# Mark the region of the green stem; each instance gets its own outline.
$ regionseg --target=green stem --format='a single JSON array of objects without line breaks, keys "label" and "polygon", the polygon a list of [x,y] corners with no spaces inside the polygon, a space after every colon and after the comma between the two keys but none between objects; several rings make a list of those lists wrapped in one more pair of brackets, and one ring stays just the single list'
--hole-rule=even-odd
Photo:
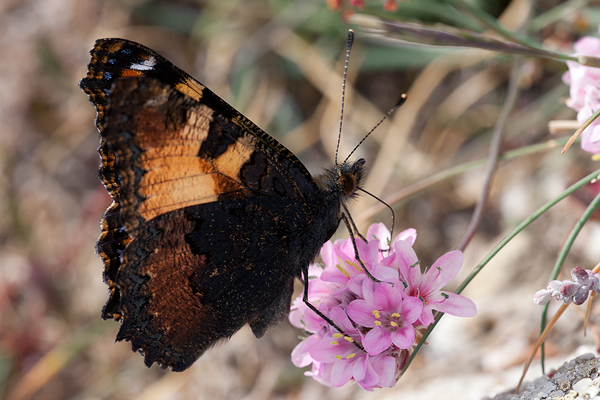
[{"label": "green stem", "polygon": [[522,46],[527,47],[533,52],[536,53],[540,52],[542,57],[555,59],[560,61],[564,61],[568,60],[577,61],[576,58],[563,54],[546,50],[538,43],[523,35],[507,30],[498,23],[497,20],[477,7],[475,7],[467,3],[463,0],[446,0],[452,5],[466,10],[490,28],[511,41]]},{"label": "green stem", "polygon": [[504,37],[520,44],[534,48],[539,48],[538,44],[532,40],[526,37],[505,29],[502,25],[499,24],[496,19],[477,7],[462,0],[447,0],[451,5],[464,9],[491,29],[497,32]]},{"label": "green stem", "polygon": [[371,30],[374,34],[383,35],[392,39],[436,46],[446,46],[476,48],[493,51],[500,53],[521,55],[527,57],[540,57],[563,62],[568,60],[578,62],[579,58],[537,47],[533,47],[516,42],[499,40],[488,35],[464,29],[459,29],[447,26],[441,27],[430,27],[415,23],[396,21],[391,21],[360,14],[356,14],[349,17],[351,23],[362,26],[367,32]]}]

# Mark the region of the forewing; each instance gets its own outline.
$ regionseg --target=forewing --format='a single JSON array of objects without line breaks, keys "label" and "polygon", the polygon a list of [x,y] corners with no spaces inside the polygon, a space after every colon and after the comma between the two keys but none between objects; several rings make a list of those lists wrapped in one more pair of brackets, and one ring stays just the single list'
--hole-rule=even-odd
[{"label": "forewing", "polygon": [[[260,151],[264,151],[267,158],[273,159],[283,169],[287,179],[286,184],[293,188],[294,196],[305,197],[313,195],[317,188],[303,164],[299,161],[295,155],[214,93],[188,74],[154,51],[138,43],[124,39],[110,38],[97,40],[91,52],[91,59],[86,77],[81,80],[80,85],[96,108],[97,112],[96,124],[101,133],[105,122],[105,116],[109,100],[115,96],[112,92],[112,87],[117,81],[135,77],[154,78],[167,85],[189,98],[212,109],[222,121],[227,121],[238,127],[243,135],[251,135],[260,145]],[[205,145],[208,151],[223,151],[222,145],[218,137],[212,137]],[[115,185],[103,178],[108,190],[112,193],[116,190]],[[110,155],[102,154],[104,167],[111,164]]]}]

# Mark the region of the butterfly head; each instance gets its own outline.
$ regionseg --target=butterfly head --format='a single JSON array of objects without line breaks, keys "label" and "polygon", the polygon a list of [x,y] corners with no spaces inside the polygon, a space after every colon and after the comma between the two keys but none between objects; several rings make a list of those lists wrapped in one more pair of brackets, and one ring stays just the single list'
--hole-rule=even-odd
[{"label": "butterfly head", "polygon": [[364,173],[365,160],[361,158],[353,163],[345,162],[337,166],[334,170],[334,181],[337,188],[345,198],[352,198],[360,186]]}]

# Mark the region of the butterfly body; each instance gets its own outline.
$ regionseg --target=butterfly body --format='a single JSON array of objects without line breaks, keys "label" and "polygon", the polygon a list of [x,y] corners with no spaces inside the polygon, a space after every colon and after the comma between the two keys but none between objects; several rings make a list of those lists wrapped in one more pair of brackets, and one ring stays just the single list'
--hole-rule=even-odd
[{"label": "butterfly body", "polygon": [[306,277],[308,266],[338,227],[344,202],[353,197],[362,177],[364,160],[338,165],[317,177],[312,177],[302,163],[288,150],[208,89],[155,52],[137,43],[121,39],[101,39],[96,42],[86,78],[79,83],[98,111],[96,123],[101,135],[99,175],[114,201],[105,213],[97,249],[104,262],[104,279],[109,287],[109,298],[102,312],[103,318],[122,321],[117,339],[130,341],[134,350],[143,352],[148,367],[154,362],[177,371],[187,369],[205,350],[249,324],[257,338],[282,320],[289,310],[295,277]]}]

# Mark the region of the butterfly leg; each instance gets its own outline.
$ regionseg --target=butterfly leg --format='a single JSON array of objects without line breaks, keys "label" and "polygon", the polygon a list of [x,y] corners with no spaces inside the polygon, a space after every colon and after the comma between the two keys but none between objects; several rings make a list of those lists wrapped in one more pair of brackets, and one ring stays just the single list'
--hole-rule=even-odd
[{"label": "butterfly leg", "polygon": [[344,213],[348,218],[350,223],[351,223],[353,231],[357,234],[356,235],[360,237],[363,241],[367,243],[368,241],[360,232],[357,227],[350,214],[345,204],[342,205],[344,212]]},{"label": "butterfly leg", "polygon": [[303,302],[314,312],[331,326],[339,332],[348,340],[361,350],[365,351],[361,345],[357,343],[339,327],[332,320],[317,309],[314,305],[309,302],[308,296],[309,282],[308,271],[308,267],[302,270],[304,283],[304,287]]},{"label": "butterfly leg", "polygon": [[343,220],[349,232],[351,237],[354,250],[356,259],[363,269],[365,273],[371,280],[375,282],[380,283],[381,281],[376,278],[369,272],[361,259],[360,259],[357,246],[356,245],[356,240],[348,217],[345,212],[340,212],[340,216]]}]

